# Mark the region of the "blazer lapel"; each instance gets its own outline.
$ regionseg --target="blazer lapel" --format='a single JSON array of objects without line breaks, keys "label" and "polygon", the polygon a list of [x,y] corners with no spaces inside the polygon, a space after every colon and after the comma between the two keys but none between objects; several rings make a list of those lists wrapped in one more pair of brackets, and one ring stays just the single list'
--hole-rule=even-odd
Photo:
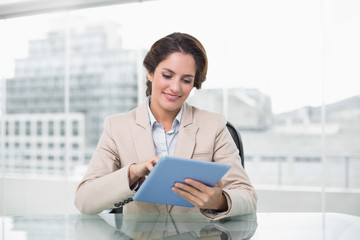
[{"label": "blazer lapel", "polygon": [[[136,109],[136,125],[133,130],[134,138],[134,142],[137,154],[139,161],[143,161],[147,160],[152,157],[156,154],[153,140],[152,135],[152,130],[150,126],[150,120],[147,107],[149,103],[148,97],[147,100]],[[155,204],[159,211],[160,212],[166,212],[166,205],[159,204]]]},{"label": "blazer lapel", "polygon": [[135,110],[136,112],[136,125],[132,128],[134,143],[135,147],[138,158],[139,161],[143,161],[147,160],[152,157],[155,156],[155,149],[152,137],[152,133],[150,125],[150,121],[147,108],[148,100],[147,100],[142,104]]},{"label": "blazer lapel", "polygon": [[196,134],[198,130],[198,126],[194,123],[193,122],[193,110],[191,106],[186,103],[184,103],[183,115],[182,118],[179,133],[178,139],[176,147],[174,154],[174,156],[182,158],[190,158],[192,157],[195,146],[195,140]]}]

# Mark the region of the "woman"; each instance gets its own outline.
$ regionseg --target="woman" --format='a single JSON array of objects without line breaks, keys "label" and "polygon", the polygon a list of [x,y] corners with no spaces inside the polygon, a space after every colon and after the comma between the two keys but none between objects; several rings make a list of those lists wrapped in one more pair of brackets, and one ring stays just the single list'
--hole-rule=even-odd
[{"label": "woman", "polygon": [[[241,165],[237,149],[226,127],[226,120],[222,115],[200,110],[185,103],[193,87],[200,89],[202,84],[205,80],[207,71],[207,58],[205,50],[200,42],[195,38],[187,34],[179,33],[173,33],[161,39],[154,43],[144,59],[144,65],[147,71],[147,98],[145,102],[129,113],[112,116],[105,119],[104,130],[85,176],[76,191],[75,202],[78,209],[84,214],[96,214],[106,209],[124,206],[124,212],[140,213],[151,212],[168,212],[175,213],[200,212],[208,218],[217,219],[233,215],[252,213],[256,211],[256,194],[246,174]],[[183,197],[193,204],[196,208],[190,208],[132,201],[132,197],[158,160],[162,155],[168,155],[185,158],[226,163],[233,165],[229,171],[216,186],[210,187],[191,179],[187,179],[187,184],[176,183],[172,190],[177,194]]]}]

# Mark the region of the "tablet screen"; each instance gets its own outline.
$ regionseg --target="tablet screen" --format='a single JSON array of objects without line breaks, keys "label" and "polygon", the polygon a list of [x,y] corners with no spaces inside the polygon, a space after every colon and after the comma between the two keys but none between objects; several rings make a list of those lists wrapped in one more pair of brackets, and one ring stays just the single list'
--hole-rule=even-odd
[{"label": "tablet screen", "polygon": [[134,196],[132,200],[139,201],[180,206],[189,207],[193,207],[195,206],[171,190],[172,186],[177,182],[184,182],[187,177],[198,181],[210,186],[215,186],[230,168],[232,165],[219,163],[202,161],[200,160],[187,159],[165,156],[161,157],[139,189]]}]

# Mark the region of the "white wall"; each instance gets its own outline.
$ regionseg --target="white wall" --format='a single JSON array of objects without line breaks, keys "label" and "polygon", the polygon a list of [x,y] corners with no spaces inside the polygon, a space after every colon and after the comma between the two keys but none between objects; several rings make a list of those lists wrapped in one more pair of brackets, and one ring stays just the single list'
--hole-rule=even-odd
[{"label": "white wall", "polygon": [[78,183],[73,181],[55,180],[23,179],[19,178],[0,178],[1,195],[0,202],[0,206],[2,206],[0,214],[2,215],[37,214],[67,214],[78,213],[78,212],[73,203],[74,194]]},{"label": "white wall", "polygon": [[[321,188],[283,187],[274,187],[270,188],[262,187],[257,187],[258,199],[258,212],[322,212],[322,195]],[[324,208],[326,212],[336,212],[360,216],[360,190],[332,189],[326,189],[326,193],[324,194],[325,202]]]}]

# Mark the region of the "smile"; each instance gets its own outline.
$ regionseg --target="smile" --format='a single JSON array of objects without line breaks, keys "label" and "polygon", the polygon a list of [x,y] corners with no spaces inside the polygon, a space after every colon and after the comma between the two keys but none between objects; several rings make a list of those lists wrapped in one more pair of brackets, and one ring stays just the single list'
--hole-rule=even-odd
[{"label": "smile", "polygon": [[168,93],[164,93],[165,97],[168,99],[173,101],[179,99],[180,97],[181,96],[166,94]]}]

